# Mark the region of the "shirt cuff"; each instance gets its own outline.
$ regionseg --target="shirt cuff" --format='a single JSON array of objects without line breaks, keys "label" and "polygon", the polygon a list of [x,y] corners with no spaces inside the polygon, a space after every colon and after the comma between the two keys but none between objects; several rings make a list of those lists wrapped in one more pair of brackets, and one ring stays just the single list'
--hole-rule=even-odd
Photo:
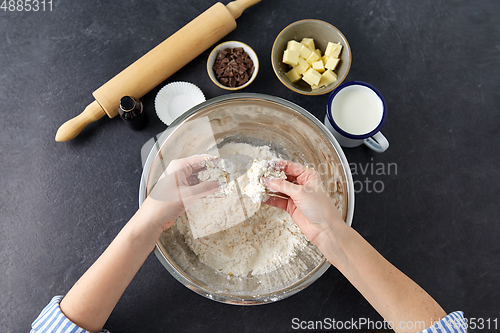
[{"label": "shirt cuff", "polygon": [[[49,304],[43,309],[38,317],[32,324],[30,333],[91,333],[70,321],[62,312],[60,309],[60,303],[63,297],[62,295],[53,297]],[[99,333],[111,333],[107,330],[103,329]]]},{"label": "shirt cuff", "polygon": [[451,313],[427,329],[418,333],[467,333],[467,324],[463,316],[463,311],[456,311]]}]

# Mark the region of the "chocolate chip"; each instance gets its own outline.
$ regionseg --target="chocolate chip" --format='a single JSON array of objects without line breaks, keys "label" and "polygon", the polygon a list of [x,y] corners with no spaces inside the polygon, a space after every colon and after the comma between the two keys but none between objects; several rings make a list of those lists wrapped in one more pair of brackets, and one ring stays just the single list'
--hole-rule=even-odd
[{"label": "chocolate chip", "polygon": [[219,50],[216,60],[212,68],[215,74],[216,78],[222,85],[232,87],[241,86],[248,82],[255,69],[253,62],[249,56],[241,46],[236,48],[227,48],[224,50]]}]

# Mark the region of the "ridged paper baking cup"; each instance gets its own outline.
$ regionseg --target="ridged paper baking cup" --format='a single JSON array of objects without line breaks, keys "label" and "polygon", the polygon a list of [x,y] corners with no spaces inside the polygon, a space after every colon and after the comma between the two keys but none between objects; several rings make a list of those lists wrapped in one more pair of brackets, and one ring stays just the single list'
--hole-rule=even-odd
[{"label": "ridged paper baking cup", "polygon": [[155,107],[157,115],[161,121],[168,125],[175,119],[191,108],[206,100],[202,91],[194,84],[187,82],[173,82],[163,87],[158,93],[155,99]]}]

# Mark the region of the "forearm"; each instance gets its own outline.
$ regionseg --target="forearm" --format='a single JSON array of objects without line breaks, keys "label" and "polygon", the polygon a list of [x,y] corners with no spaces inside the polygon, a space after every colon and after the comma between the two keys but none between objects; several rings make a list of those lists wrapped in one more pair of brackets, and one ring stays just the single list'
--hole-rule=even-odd
[{"label": "forearm", "polygon": [[139,210],[121,231],[105,251],[71,289],[61,302],[61,311],[73,322],[83,328],[93,332],[101,329],[121,296],[149,254],[153,250],[160,233],[151,229]]},{"label": "forearm", "polygon": [[[335,223],[334,227],[323,232],[316,241],[317,245],[327,258],[356,288],[362,294],[387,322],[393,322],[395,332],[410,332],[411,330],[399,329],[399,323],[404,322],[425,322],[425,328],[431,326],[431,322],[443,318],[446,314],[436,301],[414,282],[385,259],[365,240],[353,229],[344,223]],[[417,328],[415,332],[421,331]]]}]

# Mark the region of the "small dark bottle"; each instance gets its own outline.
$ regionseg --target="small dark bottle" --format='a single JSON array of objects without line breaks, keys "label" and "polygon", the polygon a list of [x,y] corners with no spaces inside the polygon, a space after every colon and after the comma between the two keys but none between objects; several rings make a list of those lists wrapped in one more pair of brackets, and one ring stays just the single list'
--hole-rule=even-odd
[{"label": "small dark bottle", "polygon": [[146,114],[143,113],[143,106],[141,102],[129,96],[123,96],[120,101],[120,105],[118,110],[121,118],[124,120],[125,124],[134,130],[140,130],[145,127],[147,121]]}]

